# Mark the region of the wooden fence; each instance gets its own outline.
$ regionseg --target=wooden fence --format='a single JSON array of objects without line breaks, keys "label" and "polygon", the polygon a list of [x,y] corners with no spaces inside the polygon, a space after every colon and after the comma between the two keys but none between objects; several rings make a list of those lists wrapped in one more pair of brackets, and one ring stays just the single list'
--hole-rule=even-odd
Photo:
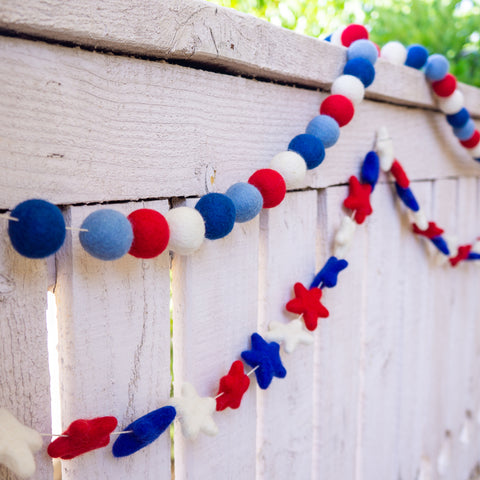
[{"label": "wooden fence", "polygon": [[[345,49],[277,28],[259,20],[197,0],[85,0],[78,2],[55,0],[3,0],[0,5],[0,207],[4,212],[27,198],[43,198],[62,206],[68,225],[77,226],[102,203],[126,213],[143,206],[165,211],[177,204],[193,205],[207,191],[224,192],[233,182],[246,181],[254,170],[265,167],[314,116],[345,61]],[[57,255],[46,260],[26,260],[14,252],[6,235],[7,221],[0,224],[0,405],[40,432],[51,432],[50,383],[45,315],[47,290],[54,290],[58,309],[61,414],[63,427],[78,418],[115,414],[121,427],[170,401],[170,308],[173,304],[173,367],[176,390],[184,380],[191,382],[202,396],[216,395],[219,379],[248,346],[251,332],[264,332],[268,323],[293,318],[283,310],[295,281],[308,282],[330,254],[333,235],[339,226],[349,175],[357,174],[363,156],[373,147],[376,129],[386,125],[393,138],[397,158],[404,164],[426,213],[464,242],[480,234],[480,168],[458,144],[442,114],[437,111],[423,73],[378,60],[376,82],[320,168],[308,174],[304,188],[289,192],[280,206],[236,227],[226,239],[207,242],[191,257],[163,255],[144,262],[129,256],[114,262],[102,262],[86,255],[74,233]],[[338,286],[323,295],[331,317],[320,322],[313,347],[302,346],[284,359],[288,374],[264,392],[251,385],[240,408],[215,414],[219,435],[188,441],[174,423],[174,474],[177,479],[253,479],[384,480],[473,479],[480,456],[480,341],[478,270],[473,264],[451,269],[436,266],[399,212],[386,176],[372,194],[374,213],[358,231]],[[108,447],[62,463],[63,479],[168,479],[171,474],[171,443],[166,433],[157,442],[130,457],[115,459]],[[37,456],[36,480],[53,479],[51,462],[44,448]],[[480,91],[461,84],[471,114],[480,115]],[[1,479],[17,478],[0,466]]]}]

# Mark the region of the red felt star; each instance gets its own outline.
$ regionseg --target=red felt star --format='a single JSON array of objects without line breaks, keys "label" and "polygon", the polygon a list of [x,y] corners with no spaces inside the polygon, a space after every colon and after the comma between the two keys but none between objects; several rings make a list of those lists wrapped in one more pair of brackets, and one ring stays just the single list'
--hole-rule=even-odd
[{"label": "red felt star", "polygon": [[454,257],[449,259],[450,263],[454,267],[461,261],[467,259],[469,255],[472,248],[472,245],[465,245],[463,246],[459,246],[458,249],[457,255]]},{"label": "red felt star", "polygon": [[367,216],[373,212],[370,202],[370,196],[372,188],[370,184],[361,184],[355,176],[351,176],[349,180],[349,196],[344,201],[344,206],[347,208],[355,211],[355,220],[358,224],[362,224]]},{"label": "red felt star", "polygon": [[216,399],[216,410],[219,411],[226,409],[228,407],[235,409],[239,408],[243,396],[249,386],[250,382],[249,378],[246,374],[245,376],[243,364],[239,359],[232,364],[229,373],[220,379],[219,392],[217,393],[223,394]]},{"label": "red felt star", "polygon": [[67,437],[60,437],[55,440],[49,445],[47,450],[49,455],[53,458],[71,459],[89,451],[106,446],[110,441],[110,434],[117,426],[117,418],[110,416],[106,416],[87,420],[81,419],[73,421],[63,434]]},{"label": "red felt star", "polygon": [[428,224],[428,228],[425,230],[420,230],[418,226],[414,223],[413,225],[412,223],[413,228],[413,232],[416,234],[424,236],[430,239],[431,239],[440,235],[445,232],[444,231],[444,230],[438,227],[435,223],[436,222],[429,222]]},{"label": "red felt star", "polygon": [[287,311],[303,315],[304,322],[308,330],[312,331],[316,329],[319,317],[325,318],[329,316],[328,310],[322,305],[320,301],[323,291],[315,287],[308,290],[300,283],[295,283],[294,288],[295,298],[289,301],[286,305]]}]

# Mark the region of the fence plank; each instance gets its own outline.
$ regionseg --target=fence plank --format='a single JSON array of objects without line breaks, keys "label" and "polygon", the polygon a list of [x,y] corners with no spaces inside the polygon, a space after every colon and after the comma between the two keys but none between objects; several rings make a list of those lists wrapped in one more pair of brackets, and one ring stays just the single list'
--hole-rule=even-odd
[{"label": "fence plank", "polygon": [[[364,226],[357,228],[351,247],[346,256],[349,266],[339,277],[337,286],[332,289],[325,289],[325,303],[330,312],[330,317],[320,324],[315,347],[315,365],[314,446],[313,479],[320,480],[333,478],[354,479],[356,474],[357,433],[360,369],[361,360],[360,353],[361,326],[365,308],[366,258],[366,230]],[[327,188],[320,196],[318,235],[321,240],[321,259],[327,259],[332,249],[333,239],[345,214],[342,204],[348,193],[348,189],[344,186]]]},{"label": "fence plank", "polygon": [[[401,307],[402,320],[400,341],[398,347],[401,360],[399,424],[399,467],[398,478],[415,479],[420,474],[420,470],[432,465],[432,458],[435,452],[429,430],[425,428],[430,409],[432,373],[432,352],[435,347],[432,342],[435,325],[435,319],[432,314],[433,300],[430,287],[435,270],[430,268],[426,240],[414,235],[404,207],[398,207],[398,219],[391,218],[401,224],[402,266],[396,270],[401,288],[400,294],[403,299]],[[432,199],[430,182],[414,182],[411,187],[427,218],[431,219]]]},{"label": "fence plank", "polygon": [[[173,2],[166,0],[85,0],[80,4],[55,0],[45,0],[40,3],[34,0],[3,0],[0,10],[0,27],[7,30],[57,40],[71,42],[92,48],[112,50],[116,52],[161,58],[186,60],[207,68],[219,68],[236,74],[247,75],[312,87],[320,87],[330,84],[341,72],[347,49],[277,27],[257,18],[199,0]],[[377,75],[368,95],[394,102],[430,106],[434,104],[430,90],[421,72],[409,68],[390,65],[380,58],[376,66]],[[471,104],[480,105],[480,94],[474,89],[470,89]]]},{"label": "fence plank", "polygon": [[[200,396],[216,396],[220,378],[227,374],[233,361],[238,360],[242,351],[248,348],[251,334],[256,331],[258,302],[258,254],[259,222],[258,217],[252,221],[235,225],[231,234],[225,238],[214,241],[206,240],[200,250],[190,257],[175,256],[173,262],[173,283],[174,325],[173,331],[175,395],[179,395],[183,381],[193,384]],[[187,479],[224,478],[255,478],[256,393],[253,384],[245,394],[239,410],[228,409],[217,413],[213,417],[219,429],[218,436],[208,437],[202,433],[194,440],[186,439],[181,432],[180,425],[175,423],[175,478],[179,480]],[[186,204],[193,206],[197,200],[188,200]]]},{"label": "fence plank", "polygon": [[[306,480],[312,477],[312,451],[313,429],[312,425],[313,407],[313,367],[314,351],[312,346],[299,346],[293,353],[287,354],[281,351],[282,360],[287,371],[286,379],[274,379],[268,390],[259,392],[258,459],[258,477],[268,479],[302,478]],[[292,296],[293,284],[298,281],[304,283],[307,289],[314,275],[317,198],[315,191],[288,193],[285,199],[276,209],[262,212],[261,225],[261,277],[260,290],[261,302],[259,332],[267,332],[267,325],[273,321],[284,322],[295,317],[285,312],[285,304]]]},{"label": "fence plank", "polygon": [[[474,427],[472,416],[475,406],[470,386],[471,378],[478,376],[478,371],[474,372],[470,369],[475,364],[474,337],[475,325],[478,321],[478,312],[476,308],[476,284],[478,280],[478,267],[467,262],[459,265],[450,273],[450,287],[454,292],[454,315],[451,320],[452,324],[452,337],[456,338],[455,350],[451,352],[450,361],[454,366],[456,400],[454,405],[456,422],[455,429],[452,433],[452,478],[467,479],[478,458],[478,451],[475,444],[472,440]],[[478,233],[478,226],[475,222],[477,210],[477,198],[476,179],[468,178],[462,178],[457,181],[456,204],[457,217],[456,234],[460,243],[465,244],[471,242]]]},{"label": "fence plank", "polygon": [[[169,399],[170,385],[169,261],[168,254],[164,253],[155,259],[142,261],[128,255],[117,261],[105,262],[89,256],[81,247],[77,236],[68,237],[66,245],[58,254],[58,278],[56,290],[59,324],[59,347],[62,417],[64,427],[77,418],[87,418],[108,415],[117,416],[120,430],[137,418],[167,403]],[[168,434],[164,434],[150,447],[125,458],[115,459],[111,453],[111,446],[63,463],[63,480],[72,480],[97,477],[99,471],[105,479],[125,479],[135,477],[150,479],[161,477],[168,478],[170,474],[170,442]],[[67,224],[78,227],[86,216],[101,207],[81,206],[67,209]],[[167,202],[143,202],[110,207],[126,214],[138,208],[149,207],[163,212],[168,208]]]},{"label": "fence plank", "polygon": [[[12,38],[4,38],[0,44],[0,128],[5,139],[0,145],[0,166],[5,173],[0,180],[0,208],[10,208],[32,194],[59,204],[69,204],[201,195],[206,192],[211,176],[216,177],[217,191],[225,191],[231,184],[248,179],[255,169],[268,166],[273,156],[286,149],[292,137],[303,132],[326,94],[161,63],[115,56],[110,56]],[[342,129],[340,141],[330,149],[322,165],[307,175],[305,185],[317,188],[342,183],[358,168],[358,161],[371,146],[377,129],[384,125],[388,127],[412,179],[442,178],[461,175],[479,176],[478,165],[471,160],[455,138],[443,115],[368,101],[360,106],[353,121]]]},{"label": "fence plank", "polygon": [[[42,433],[51,432],[50,379],[48,360],[46,316],[48,281],[46,260],[33,260],[22,257],[13,250],[7,234],[7,221],[0,221],[0,376],[1,380],[0,399],[0,407],[6,408],[24,424]],[[37,467],[33,480],[44,480],[52,477],[52,463],[46,452],[47,438],[43,449],[35,456]],[[18,478],[0,464],[0,479],[13,480]]]},{"label": "fence plank", "polygon": [[398,221],[389,185],[382,184],[376,187],[372,197],[372,204],[374,212],[367,225],[368,237],[367,255],[368,263],[368,283],[366,287],[366,312],[361,339],[362,345],[362,374],[360,391],[361,399],[360,453],[357,475],[361,478],[397,478],[398,462],[398,440],[399,424],[398,411],[399,405],[401,361],[399,348],[402,328],[401,299],[402,286],[399,282],[398,269],[409,268],[402,260],[401,226]]}]

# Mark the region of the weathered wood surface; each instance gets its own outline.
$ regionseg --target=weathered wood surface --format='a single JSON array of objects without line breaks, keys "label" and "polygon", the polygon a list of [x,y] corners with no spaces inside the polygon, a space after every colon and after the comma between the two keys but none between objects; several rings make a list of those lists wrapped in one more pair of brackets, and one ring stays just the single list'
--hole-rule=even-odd
[{"label": "weathered wood surface", "polygon": [[[40,432],[51,432],[50,380],[48,361],[46,317],[48,278],[47,262],[43,260],[32,260],[21,257],[12,249],[7,234],[7,222],[0,219],[0,397],[0,408],[6,408],[25,425]],[[44,480],[52,477],[52,462],[43,448],[35,457],[38,467],[32,480]],[[4,480],[17,480],[16,476],[0,464],[0,478]],[[44,446],[48,444],[49,439],[45,437]]]},{"label": "weathered wood surface", "polygon": [[[0,163],[3,173],[0,179],[0,208],[11,208],[26,198],[41,197],[58,204],[69,204],[204,195],[211,176],[215,175],[217,191],[224,191],[234,182],[247,180],[256,168],[266,168],[275,154],[286,149],[290,140],[304,130],[309,121],[318,113],[318,107],[326,94],[156,62],[100,54],[23,40],[4,38],[0,44],[0,132]],[[397,156],[405,165],[412,179],[441,178],[479,175],[479,168],[458,143],[442,114],[366,101],[358,109],[354,120],[342,130],[340,142],[329,150],[322,165],[307,175],[305,186],[317,188],[344,183],[357,168],[359,160],[373,146],[376,130],[383,125],[388,126],[395,143]]]},{"label": "weathered wood surface", "polygon": [[[340,73],[346,57],[346,49],[276,27],[262,20],[200,0],[177,1],[165,0],[85,0],[80,3],[49,0],[40,2],[33,0],[4,0],[0,6],[0,27],[7,31],[119,53],[186,61],[204,68],[212,68],[233,73],[317,88],[330,85]],[[405,67],[393,67],[381,59],[377,66],[378,75],[368,94],[373,98],[380,98],[402,104],[413,104],[432,107],[435,103],[421,72]],[[480,94],[474,89],[466,87],[475,110],[480,114]]]},{"label": "weathered wood surface", "polygon": [[[155,259],[142,261],[129,255],[119,260],[108,262],[93,258],[81,248],[77,233],[70,236],[57,257],[58,278],[55,291],[58,304],[60,384],[62,422],[65,429],[74,419],[113,415],[119,420],[118,431],[142,415],[169,403],[171,378],[170,371],[169,256],[165,253]],[[114,458],[109,447],[63,462],[63,480],[77,480],[97,477],[99,471],[104,479],[134,478],[140,476],[145,479],[168,478],[170,474],[170,440],[168,435],[162,435],[154,449],[140,451],[134,455],[119,459]],[[166,201],[111,206],[126,214],[138,208],[153,208],[163,212],[169,207]],[[66,220],[81,223],[97,207],[69,207]]]},{"label": "weathered wood surface", "polygon": [[[284,478],[301,478],[307,480],[313,477],[312,464],[314,377],[314,345],[298,345],[294,352],[288,354],[281,349],[282,361],[287,371],[287,376],[283,379],[274,378],[268,390],[259,391],[259,412],[257,445],[258,457],[257,479]],[[299,316],[285,311],[285,303],[293,297],[293,284],[299,281],[308,288],[314,276],[317,208],[317,194],[313,191],[290,193],[278,208],[262,212],[261,222],[261,280],[259,291],[260,301],[259,330],[261,334],[267,331],[269,324],[274,321],[284,323]]]},{"label": "weathered wood surface", "polygon": [[[258,293],[259,217],[247,223],[236,225],[232,233],[224,239],[214,241],[206,240],[198,252],[190,257],[175,256],[172,263],[173,335],[174,394],[180,396],[183,382],[190,382],[202,397],[214,397],[218,392],[220,378],[227,374],[232,363],[240,358],[240,353],[250,347],[250,335],[257,331]],[[246,478],[255,478],[256,463],[257,388],[254,379],[245,395],[240,409],[216,412],[213,418],[219,429],[218,436],[210,437],[201,433],[196,440],[187,439],[182,435],[180,423],[175,422],[175,478],[182,480],[204,479],[216,476],[224,478],[237,478],[242,475]],[[186,204],[191,205],[197,202],[192,199]]]}]

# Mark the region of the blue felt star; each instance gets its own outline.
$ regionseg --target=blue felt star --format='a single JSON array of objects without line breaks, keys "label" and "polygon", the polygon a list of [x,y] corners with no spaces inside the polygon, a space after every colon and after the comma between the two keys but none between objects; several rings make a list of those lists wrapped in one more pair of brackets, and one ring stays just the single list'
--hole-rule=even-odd
[{"label": "blue felt star", "polygon": [[265,389],[270,385],[273,377],[284,378],[287,372],[282,363],[279,352],[280,348],[279,344],[275,342],[268,343],[257,333],[251,334],[251,350],[243,351],[241,354],[242,359],[250,366],[254,368],[257,367],[255,371],[257,382],[260,388]]},{"label": "blue felt star", "polygon": [[338,274],[348,266],[348,262],[343,259],[340,260],[333,256],[328,259],[328,260],[324,266],[320,271],[315,277],[310,286],[310,288],[317,287],[321,284],[325,287],[331,288],[336,286]]}]

